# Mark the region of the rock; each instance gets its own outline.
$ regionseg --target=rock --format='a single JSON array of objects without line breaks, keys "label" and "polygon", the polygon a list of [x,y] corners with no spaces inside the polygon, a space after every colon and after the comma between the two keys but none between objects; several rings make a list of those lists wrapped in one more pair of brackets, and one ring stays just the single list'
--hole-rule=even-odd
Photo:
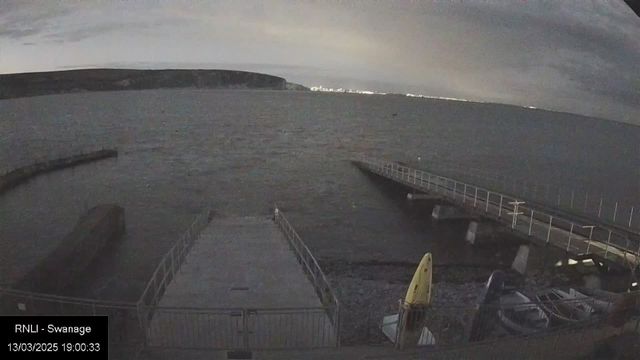
[{"label": "rock", "polygon": [[536,269],[533,269],[529,271],[527,275],[534,277],[540,275],[540,271]]},{"label": "rock", "polygon": [[588,289],[593,290],[597,290],[601,289],[601,279],[598,277],[594,275],[591,275],[583,277],[584,281],[584,286]]}]

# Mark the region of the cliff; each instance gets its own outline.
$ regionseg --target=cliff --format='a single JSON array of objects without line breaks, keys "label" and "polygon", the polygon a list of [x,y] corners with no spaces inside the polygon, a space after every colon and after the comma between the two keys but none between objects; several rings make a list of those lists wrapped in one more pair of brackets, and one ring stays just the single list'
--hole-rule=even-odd
[{"label": "cliff", "polygon": [[289,83],[283,78],[270,75],[242,71],[220,70],[144,70],[122,69],[84,69],[78,70],[13,74],[0,75],[0,99],[5,99],[65,93],[72,93],[98,91],[136,90],[166,88],[198,88],[221,89],[259,89],[282,90],[309,90],[301,85]]},{"label": "cliff", "polygon": [[286,91],[287,90],[304,91],[310,91],[310,88],[304,86],[299,84],[291,83],[287,82],[285,86]]}]

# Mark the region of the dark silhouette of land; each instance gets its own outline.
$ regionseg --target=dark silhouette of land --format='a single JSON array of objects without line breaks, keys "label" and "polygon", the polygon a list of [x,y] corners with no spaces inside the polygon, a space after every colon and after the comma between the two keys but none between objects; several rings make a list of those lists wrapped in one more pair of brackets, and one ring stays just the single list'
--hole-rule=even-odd
[{"label": "dark silhouette of land", "polygon": [[0,99],[5,99],[56,94],[101,91],[135,90],[169,88],[245,89],[296,90],[310,90],[303,86],[287,82],[284,78],[270,75],[250,72],[226,70],[145,70],[123,69],[84,69],[78,70],[11,74],[0,75]]}]

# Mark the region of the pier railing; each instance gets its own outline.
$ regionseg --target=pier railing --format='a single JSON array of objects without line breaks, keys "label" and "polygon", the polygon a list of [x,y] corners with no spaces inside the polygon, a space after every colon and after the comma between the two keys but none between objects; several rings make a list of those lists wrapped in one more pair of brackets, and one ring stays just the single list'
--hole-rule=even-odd
[{"label": "pier railing", "polygon": [[157,307],[167,288],[186,259],[188,254],[199,235],[204,230],[211,220],[211,209],[208,205],[199,215],[165,255],[156,269],[142,294],[138,304],[140,311],[144,314],[141,326],[146,327],[148,323],[153,315],[152,309]]},{"label": "pier railing", "polygon": [[314,256],[281,211],[275,205],[274,214],[274,218],[287,239],[289,246],[294,253],[298,262],[302,265],[303,271],[313,286],[315,291],[319,298],[323,308],[335,328],[339,330],[340,322],[340,303],[325,275]]},{"label": "pier railing", "polygon": [[510,228],[546,244],[552,244],[574,254],[592,254],[634,270],[640,263],[640,242],[622,233],[603,228],[597,223],[579,223],[539,209],[528,204],[522,199],[430,172],[418,170],[392,162],[380,160],[362,155],[357,155],[353,160],[363,165],[372,171],[396,180],[408,186],[439,195],[449,201],[509,224]]},{"label": "pier railing", "polygon": [[433,171],[448,176],[454,177],[462,181],[470,182],[490,189],[541,203],[550,207],[569,210],[578,214],[640,233],[640,203],[619,199],[612,199],[589,190],[556,186],[536,179],[527,179],[495,172],[469,167],[447,162],[434,161],[427,158],[419,160],[416,166],[420,169]]}]

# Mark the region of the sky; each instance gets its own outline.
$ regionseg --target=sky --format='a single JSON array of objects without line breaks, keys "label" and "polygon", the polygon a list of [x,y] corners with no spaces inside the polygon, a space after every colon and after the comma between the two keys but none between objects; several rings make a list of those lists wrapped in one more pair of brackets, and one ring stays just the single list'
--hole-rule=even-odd
[{"label": "sky", "polygon": [[232,69],[270,73],[304,85],[419,94],[536,107],[640,124],[640,20],[622,0],[344,0],[340,1],[320,0],[295,1],[277,0],[0,0],[0,74],[99,67],[122,68],[175,68]]}]

